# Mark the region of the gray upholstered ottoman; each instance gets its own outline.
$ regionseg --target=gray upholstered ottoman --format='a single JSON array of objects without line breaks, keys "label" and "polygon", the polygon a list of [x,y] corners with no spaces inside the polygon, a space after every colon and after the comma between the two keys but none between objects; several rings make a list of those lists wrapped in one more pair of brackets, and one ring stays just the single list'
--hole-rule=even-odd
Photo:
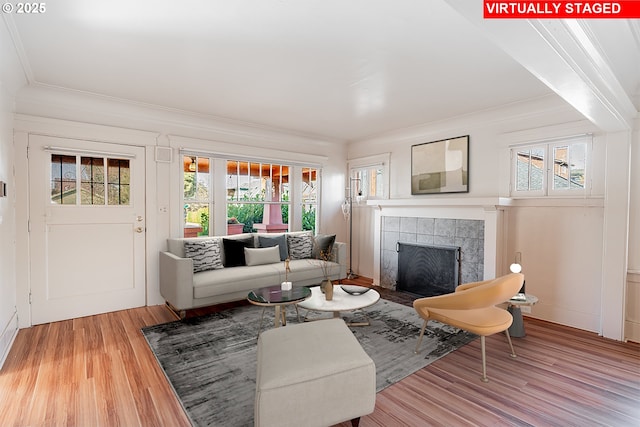
[{"label": "gray upholstered ottoman", "polygon": [[359,417],[372,413],[375,407],[376,389],[375,366],[342,319],[330,319],[272,329],[262,333],[258,340],[255,415],[255,426],[293,426],[297,427],[328,426],[352,419],[352,425],[358,425]]}]

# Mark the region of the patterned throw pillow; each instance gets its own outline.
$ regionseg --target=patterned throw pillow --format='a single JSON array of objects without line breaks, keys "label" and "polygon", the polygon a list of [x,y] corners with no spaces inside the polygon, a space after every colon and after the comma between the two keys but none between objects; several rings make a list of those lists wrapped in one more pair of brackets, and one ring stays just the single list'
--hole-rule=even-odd
[{"label": "patterned throw pillow", "polygon": [[212,240],[185,241],[184,246],[186,257],[193,259],[193,269],[194,273],[210,270],[223,268],[221,256],[220,240],[214,239]]},{"label": "patterned throw pillow", "polygon": [[287,242],[289,251],[289,255],[292,260],[298,259],[302,259],[311,258],[314,240],[312,234],[300,234],[298,235],[287,235]]}]

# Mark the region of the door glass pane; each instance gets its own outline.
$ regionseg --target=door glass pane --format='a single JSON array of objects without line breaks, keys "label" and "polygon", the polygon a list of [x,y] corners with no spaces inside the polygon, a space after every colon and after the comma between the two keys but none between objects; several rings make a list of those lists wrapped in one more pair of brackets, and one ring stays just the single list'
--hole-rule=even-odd
[{"label": "door glass pane", "polygon": [[108,194],[108,205],[129,205],[130,201],[130,161],[126,159],[109,159],[107,161]]},{"label": "door glass pane", "polygon": [[76,156],[55,155],[51,155],[51,202],[55,204],[76,204]]},{"label": "door glass pane", "polygon": [[81,204],[86,205],[105,205],[104,165],[104,158],[81,157],[80,173],[81,181]]}]

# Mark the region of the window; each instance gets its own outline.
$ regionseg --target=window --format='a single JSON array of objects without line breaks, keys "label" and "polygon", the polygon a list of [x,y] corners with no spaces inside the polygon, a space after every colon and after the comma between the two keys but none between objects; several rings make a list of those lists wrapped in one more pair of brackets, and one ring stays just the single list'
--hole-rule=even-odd
[{"label": "window", "polygon": [[[130,205],[130,159],[124,159],[51,154],[51,203],[61,205]],[[106,171],[106,188],[105,185],[105,169]]]},{"label": "window", "polygon": [[347,182],[347,189],[351,189],[351,195],[355,200],[360,202],[367,199],[385,199],[389,198],[389,171],[388,167],[390,159],[390,153],[381,154],[355,159],[349,161],[349,182]]},{"label": "window", "polygon": [[310,230],[314,232],[317,228],[318,196],[318,185],[320,173],[318,169],[308,167],[304,167],[302,170],[302,192],[301,196],[302,206],[302,230]]},{"label": "window", "polygon": [[584,194],[587,189],[587,173],[588,153],[591,143],[591,137],[577,137],[551,142],[515,147],[511,149],[512,167],[512,175],[511,196],[532,196]]},{"label": "window", "polygon": [[[289,179],[291,167],[286,165],[234,160],[226,161],[227,175],[226,185],[228,234],[257,231],[266,232],[283,232],[289,229],[290,194]],[[242,224],[242,227],[232,227],[233,224]]]},{"label": "window", "polygon": [[370,199],[380,199],[384,198],[384,182],[383,178],[384,170],[382,166],[373,166],[371,167],[355,168],[351,170],[352,192],[352,196],[361,198],[359,200]]},{"label": "window", "polygon": [[258,159],[254,160],[241,157],[235,159],[215,153],[203,153],[186,149],[181,152],[181,172],[183,189],[180,202],[183,215],[182,221],[184,237],[259,232],[279,233],[293,230],[317,230],[319,203],[319,189],[320,169],[306,164],[287,164],[262,160]]},{"label": "window", "polygon": [[205,236],[209,235],[209,230],[211,222],[210,215],[213,205],[213,195],[211,189],[211,162],[209,158],[205,157],[191,156],[187,155],[183,157],[183,211],[184,237],[188,237]]}]

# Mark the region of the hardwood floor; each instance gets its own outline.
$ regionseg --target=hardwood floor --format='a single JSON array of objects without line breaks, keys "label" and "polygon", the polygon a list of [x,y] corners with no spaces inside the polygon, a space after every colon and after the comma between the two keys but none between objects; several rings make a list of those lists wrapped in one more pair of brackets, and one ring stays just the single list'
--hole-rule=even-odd
[{"label": "hardwood floor", "polygon": [[153,306],[53,323],[20,330],[15,342],[0,374],[0,426],[190,426],[188,420],[140,331],[145,326],[176,320],[175,316],[164,306]]},{"label": "hardwood floor", "polygon": [[[377,394],[375,413],[362,418],[359,426],[485,426],[636,426],[640,425],[640,344],[621,343],[601,338],[592,333],[526,318],[527,337],[513,339],[518,358],[510,358],[504,335],[487,337],[488,385],[480,381],[480,342],[476,340]],[[174,320],[175,316],[163,305],[124,311],[38,326],[20,331],[0,375],[0,426],[188,426],[189,422],[140,332],[140,327]],[[411,305],[411,297],[391,291],[380,290],[383,297]],[[352,282],[368,285],[367,279],[359,279]]]}]

